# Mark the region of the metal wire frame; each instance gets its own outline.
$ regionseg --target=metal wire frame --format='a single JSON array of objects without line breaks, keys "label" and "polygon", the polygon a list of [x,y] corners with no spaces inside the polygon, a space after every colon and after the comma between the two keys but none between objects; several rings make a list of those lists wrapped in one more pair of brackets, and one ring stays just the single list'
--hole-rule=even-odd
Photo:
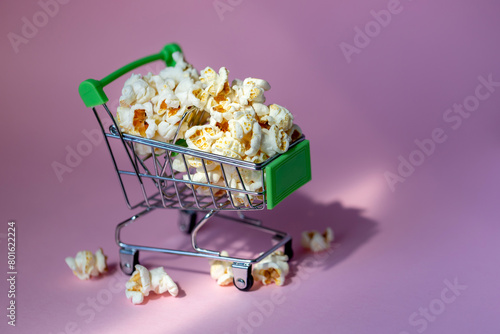
[{"label": "metal wire frame", "polygon": [[[196,150],[172,144],[122,133],[117,123],[106,104],[101,105],[112,122],[108,132],[105,128],[95,107],[93,110],[94,114],[98,121],[105,139],[128,209],[134,209],[139,207],[152,208],[173,208],[186,210],[209,211],[217,211],[262,210],[266,208],[265,191],[265,179],[264,168],[273,158],[259,164]],[[122,176],[136,177],[140,186],[143,200],[132,205]],[[128,168],[120,168],[111,146],[110,140],[120,140],[130,163]],[[248,170],[259,175],[259,179],[262,183],[262,191],[249,191],[242,175],[243,170]],[[194,168],[190,167],[185,159],[196,158],[200,159],[206,182],[197,182],[192,179],[192,172]],[[224,182],[223,186],[212,183],[207,166],[208,162],[220,166]],[[242,189],[229,187],[227,168],[234,168]],[[180,156],[185,168],[185,173],[174,170],[172,162],[175,156]],[[200,119],[201,115],[191,115],[191,110],[182,117],[176,136],[178,136],[180,127],[185,120]],[[135,149],[137,145],[143,145],[149,147],[150,153],[143,157],[138,155]],[[144,184],[144,179],[152,180],[156,189],[154,193],[149,195]],[[201,194],[195,189],[202,186],[209,191],[208,195]],[[244,197],[244,203],[236,203],[235,196]],[[187,179],[182,178],[187,174]]]},{"label": "metal wire frame", "polygon": [[[155,210],[155,208],[146,208],[146,209],[118,224],[115,233],[115,241],[121,249],[128,249],[136,251],[147,251],[164,253],[178,255],[200,257],[247,264],[248,265],[257,263],[261,261],[270,254],[286,244],[291,242],[291,236],[284,232],[262,226],[260,221],[245,216],[240,212],[238,212],[238,217],[234,217],[225,215],[213,210],[209,211],[196,226],[191,235],[191,241],[194,251],[186,251],[166,248],[152,247],[148,246],[124,243],[121,239],[121,230],[130,224],[136,221],[143,216]],[[270,248],[256,257],[250,259],[226,256],[222,256],[221,252],[202,248],[197,245],[196,239],[199,231],[209,220],[215,214],[221,218],[235,221],[249,227],[272,235],[276,243]]]},{"label": "metal wire frame", "polygon": [[[120,266],[124,272],[131,274],[133,270],[134,258],[138,259],[138,251],[148,251],[188,256],[201,257],[233,262],[234,284],[240,289],[248,289],[253,284],[248,281],[253,263],[257,263],[282,246],[289,255],[293,254],[291,247],[291,236],[287,233],[265,227],[257,220],[243,216],[243,210],[262,210],[266,208],[264,167],[275,158],[271,158],[260,164],[243,161],[153,140],[122,133],[106,104],[102,105],[112,124],[107,132],[95,107],[93,111],[103,133],[128,209],[143,207],[143,211],[118,224],[115,231],[115,240],[120,248]],[[141,217],[158,208],[174,208],[186,210],[208,211],[196,225],[191,233],[191,244],[194,251],[187,251],[125,243],[120,239],[121,230]],[[226,256],[222,256],[220,252],[199,247],[196,240],[200,229],[215,215],[237,222],[249,227],[272,235],[277,242],[270,248],[256,257],[248,259]],[[123,177],[129,176],[137,179],[141,189],[143,200],[132,206]],[[189,165],[186,159],[192,157],[200,159],[207,182],[197,182],[192,179]],[[259,173],[263,191],[249,191],[242,175],[243,170]],[[120,168],[111,145],[111,139],[120,142],[126,154],[129,163],[129,170]],[[220,166],[225,186],[212,183],[207,166],[208,162],[216,164]],[[243,189],[232,188],[228,181],[228,168],[233,168]],[[179,156],[186,170],[186,174],[173,169],[173,156]],[[136,145],[146,145],[151,152],[143,158],[136,153]],[[152,195],[148,195],[143,179],[152,180],[156,190]],[[184,119],[201,119],[203,115],[191,115],[187,112],[183,117],[175,136],[176,139]],[[244,194],[245,203],[238,204],[235,200],[235,194]],[[223,210],[237,211],[238,217],[233,217],[221,214]],[[197,192],[196,187],[207,187],[210,195],[204,195]]]}]

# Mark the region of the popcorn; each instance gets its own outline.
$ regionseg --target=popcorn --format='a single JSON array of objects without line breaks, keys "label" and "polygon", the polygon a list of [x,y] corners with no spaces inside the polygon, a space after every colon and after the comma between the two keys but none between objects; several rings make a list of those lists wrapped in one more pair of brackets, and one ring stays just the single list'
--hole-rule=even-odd
[{"label": "popcorn", "polygon": [[289,138],[287,134],[283,129],[279,129],[277,125],[272,125],[270,129],[262,129],[262,138],[261,143],[260,150],[269,156],[272,156],[278,153],[283,153],[287,151],[289,146]]},{"label": "popcorn", "polygon": [[176,297],[179,291],[177,285],[165,271],[163,267],[160,267],[150,270],[151,282],[151,287],[153,291],[157,294],[161,294],[167,291],[173,296]]},{"label": "popcorn", "polygon": [[236,111],[233,116],[234,118],[231,120],[229,120],[229,129],[233,137],[237,139],[243,139],[243,137],[251,131],[252,131],[254,123],[256,123],[255,114],[253,108],[248,108],[242,111]]},{"label": "popcorn", "polygon": [[269,115],[269,107],[261,103],[253,103],[252,106],[256,114],[259,118]]},{"label": "popcorn", "polygon": [[[185,139],[189,148],[255,163],[261,163],[273,156],[287,151],[290,144],[302,135],[301,129],[293,123],[294,119],[289,110],[277,104],[265,105],[266,98],[263,94],[271,88],[267,81],[250,77],[243,80],[235,79],[229,84],[229,70],[223,66],[217,71],[207,66],[199,75],[195,68],[185,61],[181,53],[177,52],[172,55],[176,62],[176,66],[164,68],[157,76],[150,73],[144,76],[133,74],[125,83],[116,116],[122,132],[164,142],[171,142],[175,139]],[[231,194],[234,202],[238,205],[250,205],[249,200],[262,199],[262,196],[247,195],[236,190],[243,190],[261,192],[263,188],[260,174],[255,176],[243,176],[243,185],[234,168],[227,166],[225,179],[219,164],[205,159],[205,168],[200,158],[186,155],[186,165],[180,156],[172,159],[172,170],[183,173],[182,178],[188,181],[190,172],[192,179],[202,183],[207,183],[205,169],[210,173],[209,177],[212,184],[224,187],[228,185],[233,188]],[[204,186],[192,186],[196,191],[205,196],[224,194],[221,190]],[[141,144],[134,144],[135,153],[143,156],[151,154],[151,148]],[[193,107],[199,109],[201,116],[184,120],[181,126],[181,118]],[[155,154],[163,154],[163,150],[155,149]]]},{"label": "popcorn", "polygon": [[190,78],[197,81],[199,77],[197,71],[189,64],[185,61],[183,56],[181,52],[176,52],[172,54],[173,59],[176,61],[176,65],[173,67],[167,67],[160,72],[159,75],[161,78],[165,80],[165,85],[173,90],[184,78]]},{"label": "popcorn", "polygon": [[[224,193],[224,190],[216,188],[206,186],[192,185],[188,184],[188,187],[192,187],[202,196],[211,196],[212,193],[216,198]],[[191,181],[208,184],[206,176],[204,171],[198,171],[197,173],[188,175],[188,174],[183,175],[183,179],[187,181],[189,180],[189,176],[191,176]],[[213,172],[208,172],[209,177],[211,185],[224,186],[220,170]],[[212,192],[210,190],[212,188]]]},{"label": "popcorn", "polygon": [[210,95],[214,96],[218,96],[224,89],[228,89],[226,86],[228,82],[228,77],[229,71],[224,67],[220,67],[218,75],[211,67],[207,67],[200,72],[200,81],[207,86],[206,90]]},{"label": "popcorn", "polygon": [[172,124],[166,121],[163,121],[158,124],[157,130],[159,135],[165,140],[173,140],[177,131],[178,127],[178,125],[174,124]]},{"label": "popcorn", "polygon": [[238,103],[245,106],[253,102],[258,103],[265,103],[264,91],[269,90],[271,85],[264,80],[252,78],[247,78],[242,82],[239,80],[234,80],[232,84],[232,88],[235,92],[237,99]]},{"label": "popcorn", "polygon": [[289,138],[289,141],[292,143],[298,139],[302,136],[302,131],[300,127],[298,125],[294,124],[293,124],[291,128],[287,131],[287,134]]},{"label": "popcorn", "polygon": [[[173,90],[166,86],[158,95],[154,97],[151,101],[155,106],[154,110],[156,111],[159,116],[164,115],[166,112],[168,118],[173,117],[172,113],[177,114],[177,112],[180,108],[180,102],[178,98],[174,93]],[[180,118],[176,121],[170,123],[176,123]]]},{"label": "popcorn", "polygon": [[253,156],[257,154],[259,152],[262,141],[262,131],[260,125],[256,122],[254,122],[252,126],[252,136],[250,140],[250,148],[244,152],[248,156]]},{"label": "popcorn", "polygon": [[260,281],[265,285],[270,284],[274,282],[276,285],[281,286],[285,283],[285,276],[289,273],[288,256],[281,251],[275,251],[268,256],[260,262],[254,265],[252,273],[255,280]]},{"label": "popcorn", "polygon": [[[190,156],[187,156],[187,161],[191,167],[197,168],[200,172],[204,172],[203,166],[202,159]],[[205,160],[205,166],[208,172],[214,169],[219,166],[219,164],[214,162],[214,161],[209,160]]]},{"label": "popcorn", "polygon": [[151,278],[148,269],[140,265],[136,265],[135,270],[129,280],[126,284],[126,297],[131,300],[133,304],[141,304],[144,300],[144,296],[148,296],[151,289]]},{"label": "popcorn", "polygon": [[[233,273],[231,263],[227,261],[217,260],[210,260],[210,274],[213,279],[217,280],[217,284],[221,286],[228,285],[233,283]],[[228,257],[228,252],[223,250],[220,254],[221,256]]]},{"label": "popcorn", "polygon": [[293,121],[293,115],[285,108],[275,104],[269,105],[269,114],[261,118],[261,120],[266,121],[270,125],[277,125],[280,130],[287,131],[292,127]]},{"label": "popcorn", "polygon": [[[255,198],[262,200],[262,196],[256,196],[240,192],[232,191],[231,194],[233,201],[236,206],[242,206],[240,205],[250,206],[249,200],[252,204]],[[245,190],[250,191],[257,192],[262,191],[262,183],[259,179],[259,181],[251,183],[245,186]],[[241,182],[236,181],[236,179],[231,179],[230,188],[244,190]]]},{"label": "popcorn", "polygon": [[[213,184],[218,183],[222,176],[221,173],[220,168],[218,170],[208,171],[207,170],[208,177],[211,183]],[[205,172],[200,170],[194,174],[191,175],[191,180],[196,182],[203,183],[207,183],[207,178]],[[187,174],[183,176],[185,176],[187,180]]]},{"label": "popcorn", "polygon": [[186,107],[193,106],[199,108],[203,108],[202,103],[197,96],[201,90],[201,82],[195,82],[190,78],[184,78],[178,85],[175,90],[175,93],[179,100],[181,104]]},{"label": "popcorn", "polygon": [[148,296],[150,291],[153,291],[158,294],[161,294],[167,291],[174,297],[178,295],[178,288],[174,281],[168,276],[163,267],[154,268],[150,271],[146,268],[140,265],[136,265],[135,270],[126,285],[126,289],[125,293],[127,298],[130,299],[133,304],[139,304],[143,302],[145,296]]},{"label": "popcorn", "polygon": [[186,131],[185,136],[188,147],[204,151],[209,151],[212,144],[215,140],[221,137],[223,133],[216,127],[209,125],[205,125],[201,126],[196,126],[192,127]]},{"label": "popcorn", "polygon": [[334,238],[333,230],[329,226],[322,235],[317,231],[313,230],[309,231],[303,231],[301,239],[301,243],[303,247],[312,251],[313,252],[320,252],[325,250],[329,248],[331,243]]},{"label": "popcorn", "polygon": [[237,159],[241,159],[244,155],[244,148],[239,141],[232,137],[230,133],[226,132],[224,136],[216,140],[215,142],[211,147],[212,154],[213,153]]},{"label": "popcorn", "polygon": [[102,248],[100,248],[93,254],[89,251],[81,251],[77,253],[75,258],[69,257],[66,258],[65,261],[69,267],[78,278],[82,280],[86,280],[90,278],[90,277],[94,277],[107,271],[107,266],[106,262],[107,258],[103,253]]},{"label": "popcorn", "polygon": [[122,95],[120,98],[120,105],[126,106],[130,106],[135,103],[143,103],[148,101],[155,96],[156,92],[155,88],[151,87],[144,79],[143,81],[142,75],[138,74],[132,74],[132,76],[126,81],[122,90]]}]

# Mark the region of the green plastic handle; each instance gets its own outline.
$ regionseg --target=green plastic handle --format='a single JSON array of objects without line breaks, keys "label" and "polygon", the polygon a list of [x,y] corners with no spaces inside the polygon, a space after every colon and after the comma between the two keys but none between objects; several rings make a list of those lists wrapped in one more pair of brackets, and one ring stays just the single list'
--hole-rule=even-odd
[{"label": "green plastic handle", "polygon": [[165,61],[167,66],[175,66],[175,61],[171,55],[175,52],[183,52],[178,44],[172,43],[166,45],[159,53],[147,56],[130,63],[112,73],[100,80],[88,79],[82,82],[79,86],[79,93],[86,107],[93,107],[104,104],[109,101],[103,89],[104,87],[125,74],[139,67],[154,61],[161,60]]}]

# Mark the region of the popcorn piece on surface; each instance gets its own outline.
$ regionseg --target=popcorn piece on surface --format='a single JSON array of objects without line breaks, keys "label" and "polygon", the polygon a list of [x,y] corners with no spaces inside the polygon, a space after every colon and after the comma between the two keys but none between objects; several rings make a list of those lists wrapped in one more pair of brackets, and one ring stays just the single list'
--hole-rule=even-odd
[{"label": "popcorn piece on surface", "polygon": [[178,288],[175,282],[168,276],[163,267],[154,268],[150,271],[146,268],[140,265],[136,265],[135,270],[126,285],[126,289],[125,293],[127,298],[130,299],[133,304],[139,304],[143,302],[145,296],[148,296],[150,291],[153,291],[158,294],[161,294],[167,291],[174,297],[178,295]]},{"label": "popcorn piece on surface", "polygon": [[165,271],[163,267],[158,267],[150,271],[151,281],[151,287],[153,291],[157,294],[161,294],[167,291],[174,297],[178,295],[178,286]]},{"label": "popcorn piece on surface", "polygon": [[[221,286],[228,285],[233,283],[233,273],[231,265],[231,262],[219,260],[210,260],[210,274],[213,279],[217,280],[217,284]],[[228,256],[228,252],[223,250],[220,255],[226,257]]]},{"label": "popcorn piece on surface", "polygon": [[329,248],[331,243],[334,238],[333,230],[329,226],[322,235],[320,232],[314,230],[308,231],[303,231],[301,239],[301,243],[303,247],[312,251],[313,252],[320,252],[325,250]]},{"label": "popcorn piece on surface", "polygon": [[252,106],[256,114],[259,118],[265,116],[269,115],[269,107],[261,103],[253,103]]},{"label": "popcorn piece on surface", "polygon": [[70,268],[77,277],[82,280],[86,280],[90,278],[90,277],[94,277],[107,271],[107,263],[106,265],[107,257],[103,253],[102,248],[99,248],[94,255],[89,251],[81,251],[77,253],[75,258],[69,257],[66,258],[65,261]]},{"label": "popcorn piece on surface", "polygon": [[99,248],[95,253],[94,255],[96,260],[95,259],[97,270],[98,268],[99,273],[103,273],[107,271],[107,257],[108,256],[104,255],[102,248]]},{"label": "popcorn piece on surface", "polygon": [[289,273],[288,256],[281,251],[275,251],[268,256],[260,262],[255,265],[252,273],[255,280],[260,281],[265,285],[270,284],[274,282],[276,285],[281,286],[285,283],[285,276]]},{"label": "popcorn piece on surface", "polygon": [[148,296],[151,289],[151,281],[150,274],[147,268],[140,265],[136,265],[135,270],[129,280],[126,284],[126,297],[131,300],[133,304],[139,304],[143,302],[144,296]]}]

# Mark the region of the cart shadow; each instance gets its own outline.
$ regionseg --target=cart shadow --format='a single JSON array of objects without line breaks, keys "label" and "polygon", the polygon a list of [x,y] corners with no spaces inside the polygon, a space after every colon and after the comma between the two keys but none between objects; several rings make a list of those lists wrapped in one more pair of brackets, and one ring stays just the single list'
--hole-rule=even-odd
[{"label": "cart shadow", "polygon": [[[293,243],[294,256],[291,262],[291,271],[288,277],[294,277],[296,268],[305,265],[326,270],[338,264],[346,259],[374,236],[378,231],[377,222],[363,216],[363,210],[358,208],[351,208],[345,207],[339,202],[334,202],[326,205],[314,202],[306,196],[300,193],[294,193],[275,209],[262,211],[250,212],[248,216],[262,220],[264,226],[289,233],[292,237]],[[231,256],[233,251],[249,256],[255,255],[262,251],[269,249],[271,238],[266,234],[261,238],[252,238],[253,234],[241,231],[245,227],[235,228],[228,228],[216,222],[221,218],[214,217],[212,222],[207,223],[199,233],[200,244],[206,244],[208,249],[219,250],[227,250]],[[334,241],[330,250],[317,254],[305,251],[300,244],[302,232],[306,230],[316,230],[323,232],[328,226],[334,230]],[[186,238],[184,245],[190,247],[190,238]],[[225,228],[221,232],[221,226]],[[256,248],[261,250],[255,252]],[[252,240],[242,240],[246,238]],[[233,223],[228,224],[239,225]]]},{"label": "cart shadow", "polygon": [[[290,270],[284,285],[293,284],[294,277],[317,271],[327,270],[347,259],[365,244],[378,232],[377,223],[363,215],[363,210],[358,208],[346,207],[339,202],[324,204],[314,202],[311,198],[296,192],[291,195],[282,203],[272,210],[254,211],[248,213],[249,217],[261,220],[264,226],[286,232],[292,236],[294,256],[290,262]],[[227,250],[231,256],[245,258],[254,258],[261,252],[268,250],[272,244],[271,235],[254,230],[219,217],[215,216],[199,231],[197,240],[200,247],[216,251]],[[331,227],[334,232],[334,240],[330,249],[321,253],[316,254],[304,250],[300,243],[302,232],[306,230],[316,230],[323,232],[327,227]],[[169,245],[163,245],[169,248],[192,251],[190,235],[178,232],[169,238]],[[165,266],[171,270],[175,269],[210,276],[207,259],[207,266],[203,268],[190,268],[174,261]],[[170,256],[174,259],[176,255],[171,255],[154,253],[147,256],[144,263],[151,265],[164,265]],[[250,291],[259,290],[263,285],[256,282]],[[198,220],[202,219],[202,214],[198,213]],[[150,299],[159,298],[152,295]],[[228,215],[236,215],[229,212]]]}]

